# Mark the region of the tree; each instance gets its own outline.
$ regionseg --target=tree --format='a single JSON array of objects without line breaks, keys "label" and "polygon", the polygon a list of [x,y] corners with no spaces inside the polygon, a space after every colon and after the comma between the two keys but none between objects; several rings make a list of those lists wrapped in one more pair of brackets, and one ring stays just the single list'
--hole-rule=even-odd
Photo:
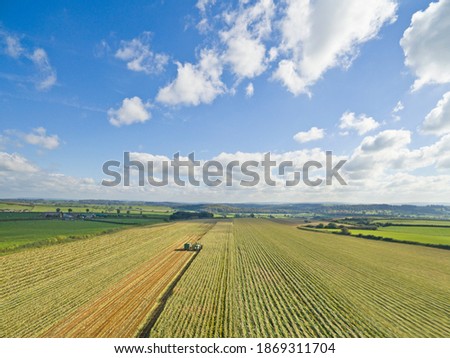
[{"label": "tree", "polygon": [[71,213],[72,213],[72,209],[70,208],[68,208],[68,212]]},{"label": "tree", "polygon": [[90,209],[88,208],[86,208],[86,213],[89,213]]},{"label": "tree", "polygon": [[346,235],[350,235],[350,232],[348,228],[344,226],[344,227],[341,228],[341,234]]},{"label": "tree", "polygon": [[117,215],[119,215],[121,211],[120,209],[116,209]]},{"label": "tree", "polygon": [[60,208],[56,208],[56,212],[59,213],[60,213],[61,209]]}]

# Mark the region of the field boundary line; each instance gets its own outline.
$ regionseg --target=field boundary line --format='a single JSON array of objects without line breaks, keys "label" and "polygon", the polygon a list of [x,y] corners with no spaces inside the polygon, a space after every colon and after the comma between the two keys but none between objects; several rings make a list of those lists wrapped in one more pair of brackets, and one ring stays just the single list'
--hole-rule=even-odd
[{"label": "field boundary line", "polygon": [[351,234],[346,235],[338,232],[328,232],[317,230],[311,228],[297,227],[297,229],[307,231],[317,232],[319,233],[337,235],[345,237],[350,237],[358,239],[363,239],[375,241],[379,241],[391,243],[395,243],[411,245],[420,246],[431,248],[446,250],[450,250],[450,245],[440,244],[425,243],[414,241],[400,240],[387,237],[380,236],[376,236],[372,235],[373,236],[358,234],[359,235]]}]

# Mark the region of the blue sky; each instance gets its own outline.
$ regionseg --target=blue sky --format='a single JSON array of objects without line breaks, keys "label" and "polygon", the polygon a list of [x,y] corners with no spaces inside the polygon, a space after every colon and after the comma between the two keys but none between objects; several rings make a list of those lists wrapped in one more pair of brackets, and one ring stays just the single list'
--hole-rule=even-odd
[{"label": "blue sky", "polygon": [[[443,202],[450,189],[450,90],[450,1],[347,0],[338,3],[329,0],[191,1],[97,1],[86,3],[67,1],[40,3],[5,0],[0,6],[0,197],[112,198],[146,200],[224,201],[260,201]],[[348,160],[346,172],[349,186],[326,188],[262,188],[228,190],[224,188],[105,188],[100,186],[103,162],[112,159],[121,160],[124,151],[132,152],[136,158],[171,157],[176,151],[186,156],[193,151],[202,161],[217,158],[258,158],[263,152],[272,152],[285,159],[319,156],[330,149],[338,157]]]}]

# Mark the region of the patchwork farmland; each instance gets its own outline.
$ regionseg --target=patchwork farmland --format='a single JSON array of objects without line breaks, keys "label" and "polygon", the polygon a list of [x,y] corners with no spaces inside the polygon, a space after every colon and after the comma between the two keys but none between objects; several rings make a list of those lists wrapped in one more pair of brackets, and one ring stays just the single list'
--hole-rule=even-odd
[{"label": "patchwork farmland", "polygon": [[[133,228],[60,245],[29,249],[0,257],[1,271],[0,295],[1,335],[5,337],[127,337],[140,336],[163,337],[448,337],[450,333],[450,250],[371,240],[297,229],[295,225],[263,219],[236,219],[232,220],[196,220]],[[200,252],[182,251],[183,243],[199,241],[204,246]]]}]

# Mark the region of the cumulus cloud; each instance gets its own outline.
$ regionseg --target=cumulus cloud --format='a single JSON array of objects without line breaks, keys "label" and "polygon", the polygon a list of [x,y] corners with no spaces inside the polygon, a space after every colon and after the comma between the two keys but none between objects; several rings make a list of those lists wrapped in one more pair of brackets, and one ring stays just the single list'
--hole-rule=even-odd
[{"label": "cumulus cloud", "polygon": [[151,32],[143,32],[140,36],[129,41],[121,41],[121,46],[115,54],[115,57],[123,61],[127,62],[127,68],[132,71],[143,72],[147,74],[158,73],[163,71],[169,59],[167,55],[155,53],[150,49],[150,44]]},{"label": "cumulus cloud", "polygon": [[[91,178],[80,178],[57,173],[53,173],[44,171],[19,154],[0,153],[0,195],[3,197],[9,197],[14,198],[26,196],[38,197],[57,198],[65,197],[70,198],[96,197],[103,192],[104,197],[112,195],[107,193],[104,187],[102,187]],[[76,192],[72,188],[77,188]]]},{"label": "cumulus cloud", "polygon": [[[235,5],[224,7],[221,13],[208,16],[208,9],[215,1],[200,0],[196,3],[202,17],[197,26],[201,33],[213,28],[217,30],[218,38],[208,39],[212,44],[218,63],[216,67],[232,73],[237,80],[229,92],[233,96],[237,85],[246,78],[250,79],[259,76],[274,66],[277,67],[270,78],[280,81],[294,96],[303,93],[310,95],[310,88],[322,77],[325,72],[334,67],[348,68],[357,55],[362,44],[376,37],[384,24],[395,21],[397,6],[396,0],[377,0],[336,2],[331,0],[288,0],[275,4],[273,0],[240,1]],[[157,100],[167,104],[178,104],[193,105],[212,102],[225,88],[221,80],[211,82],[197,64],[178,63],[178,79],[159,91]],[[192,95],[188,96],[184,87],[187,78],[194,78],[195,87]],[[202,52],[209,51],[203,48]]]},{"label": "cumulus cloud", "polygon": [[407,130],[386,130],[379,133],[375,136],[370,136],[365,138],[362,142],[360,147],[363,152],[378,152],[386,150],[393,150],[401,148],[407,146],[411,141],[411,132]]},{"label": "cumulus cloud", "polygon": [[345,112],[341,117],[339,125],[339,128],[345,130],[355,130],[360,136],[366,133],[379,127],[379,123],[371,117],[370,117],[365,114],[356,115],[354,112]]},{"label": "cumulus cloud", "polygon": [[298,132],[298,133],[294,135],[293,139],[300,143],[303,143],[321,139],[324,138],[325,133],[325,129],[320,129],[316,127],[312,127],[309,131]]},{"label": "cumulus cloud", "polygon": [[284,15],[280,23],[282,38],[280,50],[284,55],[272,77],[278,80],[293,94],[309,93],[309,89],[328,69],[339,66],[347,69],[358,54],[359,46],[375,37],[385,23],[395,21],[396,17],[397,3],[392,0],[370,0],[366,1],[350,0],[343,2],[338,2],[330,0],[318,0],[314,2],[307,0],[288,0]]},{"label": "cumulus cloud", "polygon": [[[290,160],[294,166],[283,174],[275,167],[271,172],[271,177],[276,183],[276,187],[270,187],[264,184],[264,171],[261,166],[255,169],[261,179],[255,187],[244,187],[239,185],[241,180],[252,179],[237,170],[233,170],[232,187],[225,187],[226,176],[221,176],[222,184],[217,187],[207,187],[201,179],[201,169],[196,168],[195,176],[200,182],[199,188],[189,185],[182,187],[175,185],[170,169],[168,185],[163,187],[156,187],[148,184],[143,187],[137,186],[137,171],[132,171],[131,186],[104,187],[91,178],[79,178],[45,171],[37,167],[21,155],[0,152],[0,193],[3,197],[34,196],[54,198],[92,198],[134,200],[147,200],[199,202],[263,202],[269,197],[281,202],[296,202],[300,196],[304,201],[316,202],[323,201],[323,196],[332,201],[359,202],[410,202],[412,196],[416,202],[437,202],[450,195],[448,168],[450,163],[450,134],[441,138],[433,145],[416,149],[409,149],[408,133],[398,133],[399,137],[404,138],[396,147],[389,140],[383,145],[379,145],[377,150],[363,151],[361,143],[355,150],[351,157],[333,155],[333,164],[342,159],[351,159],[343,167],[341,173],[347,182],[347,186],[340,185],[309,187],[301,183],[293,187],[286,187],[286,179],[293,179],[292,170],[301,171],[303,164],[310,160],[316,160],[323,163],[325,159],[325,152],[317,148],[313,149],[287,152],[272,153],[271,159],[279,163]],[[245,161],[262,161],[265,153],[257,152],[224,152],[207,158],[196,158],[202,166],[206,160],[216,160],[225,168],[228,163],[237,160],[241,164]],[[156,162],[155,179],[160,182],[161,172],[161,161],[170,161],[172,157],[139,152],[130,154],[131,160],[150,161]],[[438,170],[442,170],[442,175],[422,175],[410,172],[414,169],[434,164]],[[324,173],[323,169],[310,171],[310,178],[323,177]],[[187,170],[181,170],[181,176],[187,183]],[[365,138],[362,143],[377,142],[375,134],[370,141]],[[378,135],[385,138],[393,136],[382,132]],[[70,189],[74,187],[78,188],[76,192]],[[188,160],[183,155],[180,160]]]},{"label": "cumulus cloud", "polygon": [[265,60],[265,46],[261,43],[253,39],[242,37],[228,39],[227,44],[228,48],[224,58],[229,63],[232,65],[233,72],[240,77],[245,77],[252,78],[262,73],[266,69]]},{"label": "cumulus cloud", "polygon": [[[411,132],[407,130],[385,130],[373,136],[369,136],[365,137],[357,148],[353,152],[345,169],[349,173],[351,178],[361,180],[370,180],[376,177],[381,178],[387,170],[394,167],[400,170],[404,167],[405,158],[409,158],[414,154],[407,148],[411,141]],[[415,156],[420,153],[414,153]]]},{"label": "cumulus cloud", "polygon": [[439,101],[434,109],[429,112],[424,121],[420,129],[422,133],[427,134],[433,134],[439,136],[443,135],[450,132],[450,92],[448,92],[443,95],[443,98]]},{"label": "cumulus cloud", "polygon": [[200,60],[198,64],[194,64],[188,63],[182,64],[178,62],[177,78],[165,87],[159,90],[156,100],[162,103],[170,105],[192,105],[196,106],[202,103],[210,103],[219,95],[225,92],[225,86],[221,80],[222,70],[222,64],[217,54],[214,50],[202,50],[200,56]]},{"label": "cumulus cloud", "polygon": [[248,97],[252,97],[254,93],[254,88],[253,83],[249,83],[247,86],[245,92],[246,90],[246,96]]},{"label": "cumulus cloud", "polygon": [[[235,168],[231,171],[233,187],[226,187],[223,180],[221,187],[206,187],[201,180],[201,169],[195,168],[195,177],[201,181],[200,187],[185,186],[181,189],[173,183],[172,174],[169,175],[169,186],[157,189],[150,186],[142,188],[131,188],[127,194],[141,198],[144,193],[164,199],[171,198],[177,200],[218,202],[231,201],[249,202],[262,201],[269,195],[279,201],[294,201],[299,194],[306,201],[320,201],[324,194],[331,200],[361,201],[410,202],[413,195],[415,201],[441,201],[442,193],[450,193],[449,185],[450,175],[423,175],[410,173],[415,169],[433,165],[438,170],[445,171],[449,164],[450,156],[444,154],[450,151],[450,135],[445,136],[432,145],[411,150],[411,132],[402,130],[388,130],[363,139],[351,156],[333,156],[333,164],[344,158],[350,161],[343,166],[343,176],[349,185],[344,187],[337,185],[311,188],[301,184],[295,187],[286,187],[285,180],[293,178],[292,171],[301,171],[303,164],[309,160],[325,161],[325,152],[319,149],[304,150],[288,152],[272,153],[270,158],[278,163],[290,160],[294,166],[283,175],[276,169],[272,170],[271,177],[276,183],[276,187],[267,187],[263,180],[252,188],[239,186],[241,180],[251,179]],[[261,161],[265,157],[263,152],[223,152],[209,158],[222,164],[224,168],[232,161],[237,161],[241,164],[246,161]],[[132,160],[151,161],[170,161],[169,157],[144,153],[131,153]],[[312,177],[323,177],[323,171],[318,170],[310,173]],[[251,167],[263,179],[264,172],[261,167],[257,168]],[[187,171],[183,170],[181,174],[186,182]],[[156,176],[160,175],[160,166],[156,165]],[[198,159],[201,167],[207,159]],[[398,137],[398,142],[392,139]],[[431,190],[428,185],[434,185]],[[376,191],[377,197],[372,196]],[[186,156],[180,160],[187,160]]]},{"label": "cumulus cloud", "polygon": [[224,14],[229,29],[220,32],[221,41],[227,46],[223,57],[226,63],[230,64],[234,74],[241,78],[252,78],[259,75],[265,71],[267,66],[266,49],[263,41],[270,33],[272,28],[271,21],[275,11],[275,6],[272,0],[261,0],[249,6],[242,4],[239,10]]},{"label": "cumulus cloud", "polygon": [[113,125],[119,127],[125,125],[130,125],[136,123],[143,123],[151,118],[151,114],[147,110],[149,105],[142,102],[141,98],[136,96],[131,98],[125,98],[122,102],[122,106],[118,109],[109,108],[108,112],[109,122]]},{"label": "cumulus cloud", "polygon": [[19,154],[15,153],[0,152],[0,172],[9,172],[26,173],[30,173],[37,172],[38,168],[33,164],[29,162],[26,158]]},{"label": "cumulus cloud", "polygon": [[439,0],[441,1],[431,3],[426,10],[417,12],[413,15],[410,26],[404,33],[400,43],[403,49],[405,56],[405,64],[413,71],[417,78],[413,85],[413,90],[417,90],[427,84],[441,84],[450,82],[450,0]]},{"label": "cumulus cloud", "polygon": [[[411,175],[412,171],[424,168],[428,171],[433,168],[439,172],[448,170],[450,161],[450,134],[445,135],[433,144],[414,149],[410,148],[412,144],[411,132],[407,130],[385,130],[376,135],[364,138],[361,143],[354,151],[344,169],[350,179],[350,185],[354,184],[365,188],[374,187],[381,194],[395,191],[396,185],[392,182],[393,178],[406,177],[410,179],[416,178],[416,183],[427,181],[427,177],[417,173]],[[397,189],[401,190],[408,189],[415,196],[422,194],[422,190],[405,182],[405,187]],[[443,179],[450,180],[450,176],[439,176],[439,182]]]},{"label": "cumulus cloud", "polygon": [[51,150],[55,149],[60,146],[60,141],[58,135],[47,135],[46,129],[42,127],[36,128],[31,131],[33,132],[26,134],[21,135],[25,141],[30,144],[39,146],[46,149]]}]

